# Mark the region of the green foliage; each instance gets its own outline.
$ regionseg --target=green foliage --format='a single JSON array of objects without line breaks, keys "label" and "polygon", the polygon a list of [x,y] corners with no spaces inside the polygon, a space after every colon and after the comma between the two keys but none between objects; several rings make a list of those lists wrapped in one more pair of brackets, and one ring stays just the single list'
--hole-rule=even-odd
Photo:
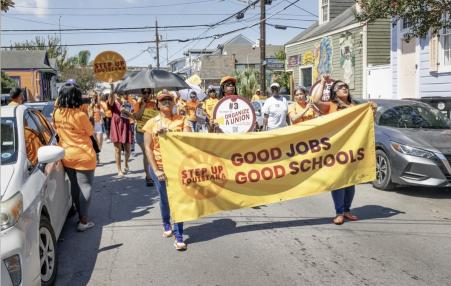
[{"label": "green foliage", "polygon": [[[450,19],[451,11],[451,1],[447,0],[363,0],[358,0],[361,9],[358,9],[355,14],[357,19],[362,22],[373,22],[381,18],[393,17],[394,21],[405,19],[410,23],[410,31],[405,36],[406,40],[415,37],[425,37],[430,30],[435,35],[440,29],[447,28],[451,28],[451,23]],[[444,15],[448,15],[447,19]]]},{"label": "green foliage", "polygon": [[67,48],[60,46],[60,39],[56,36],[48,36],[47,38],[36,36],[34,40],[26,40],[25,42],[15,43],[12,45],[11,49],[24,50],[46,50],[49,58],[53,58],[56,59],[56,63],[58,70],[62,72],[62,71],[68,67],[66,60],[67,54]]},{"label": "green foliage", "polygon": [[289,93],[290,89],[290,74],[289,72],[281,71],[274,71],[272,77],[273,77],[273,81],[277,82],[281,87],[285,87]]},{"label": "green foliage", "polygon": [[275,55],[276,59],[277,59],[284,62],[286,59],[286,54],[284,49],[283,49],[276,51],[274,55]]},{"label": "green foliage", "polygon": [[235,72],[235,76],[237,79],[237,90],[238,94],[242,96],[250,99],[255,93],[255,92],[259,87],[259,73],[257,70],[253,69],[246,69],[239,71]]},{"label": "green foliage", "polygon": [[68,79],[75,79],[83,90],[87,90],[93,88],[96,82],[96,80],[91,67],[88,66],[91,53],[87,50],[80,51],[77,56],[67,58],[67,47],[60,47],[60,39],[55,36],[49,36],[46,38],[37,36],[35,40],[27,41],[20,43],[14,43],[11,49],[28,50],[47,50],[48,56],[50,58],[55,58],[57,67],[59,71],[59,76],[61,81],[65,81]]},{"label": "green foliage", "polygon": [[14,87],[17,87],[17,82],[10,78],[6,73],[2,72],[1,73],[1,84],[0,82],[1,88],[1,93],[5,93],[9,92],[10,89]]},{"label": "green foliage", "polygon": [[87,66],[85,67],[73,67],[64,71],[61,75],[61,81],[65,81],[69,79],[75,79],[75,80],[82,90],[83,91],[85,92],[89,90],[94,88],[95,84],[97,81],[94,75],[92,68]]},{"label": "green foliage", "polygon": [[1,11],[6,12],[10,9],[8,8],[13,8],[15,4],[14,1],[10,0],[2,0],[0,1]]}]

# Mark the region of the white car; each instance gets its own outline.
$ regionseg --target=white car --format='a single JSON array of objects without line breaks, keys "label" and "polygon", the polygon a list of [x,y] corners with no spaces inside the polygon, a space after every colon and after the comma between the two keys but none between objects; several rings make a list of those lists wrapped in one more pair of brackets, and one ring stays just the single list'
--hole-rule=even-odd
[{"label": "white car", "polygon": [[64,149],[56,145],[55,132],[41,113],[36,110],[22,105],[17,107],[9,106],[1,106],[1,182],[0,205],[0,234],[1,286],[18,285],[52,285],[55,279],[58,265],[57,252],[57,239],[60,234],[69,210],[72,204],[69,181],[65,173],[61,160],[64,156]]}]

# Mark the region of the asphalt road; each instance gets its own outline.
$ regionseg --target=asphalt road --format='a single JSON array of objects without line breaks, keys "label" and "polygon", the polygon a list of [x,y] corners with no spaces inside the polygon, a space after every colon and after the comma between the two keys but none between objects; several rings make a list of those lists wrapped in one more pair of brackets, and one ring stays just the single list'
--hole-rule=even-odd
[{"label": "asphalt road", "polygon": [[354,212],[362,219],[339,226],[330,223],[334,213],[332,200],[329,193],[261,207],[228,212],[184,225],[188,248],[187,252],[177,252],[173,246],[173,240],[163,238],[157,194],[155,189],[145,187],[140,154],[131,160],[131,172],[123,179],[116,178],[112,144],[107,144],[101,157],[104,166],[97,168],[91,210],[92,217],[96,227],[84,233],[76,233],[76,217],[68,218],[58,244],[59,258],[59,270],[56,285],[285,285],[451,285],[451,190],[406,188],[389,191],[376,190],[369,185],[358,185],[353,205]]}]

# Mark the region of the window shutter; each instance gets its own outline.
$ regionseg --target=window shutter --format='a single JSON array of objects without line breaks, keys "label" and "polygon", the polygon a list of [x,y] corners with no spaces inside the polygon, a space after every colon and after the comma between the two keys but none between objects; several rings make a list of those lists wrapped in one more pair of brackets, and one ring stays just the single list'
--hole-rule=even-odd
[{"label": "window shutter", "polygon": [[429,56],[430,54],[430,71],[435,72],[439,71],[438,70],[439,61],[438,56],[438,50],[439,40],[438,35],[435,35],[431,34],[429,44],[430,51]]}]

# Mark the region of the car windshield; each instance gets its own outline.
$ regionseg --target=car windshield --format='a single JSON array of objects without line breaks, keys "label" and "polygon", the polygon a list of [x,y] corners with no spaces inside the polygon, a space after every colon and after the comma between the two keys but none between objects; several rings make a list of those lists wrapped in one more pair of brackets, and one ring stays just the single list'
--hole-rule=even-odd
[{"label": "car windshield", "polygon": [[386,106],[380,106],[377,111],[378,125],[399,128],[414,128],[437,129],[451,129],[451,122],[441,113],[437,110],[427,105],[417,104],[408,104],[410,105]]},{"label": "car windshield", "polygon": [[1,164],[9,164],[14,163],[17,159],[17,140],[16,123],[14,118],[2,117],[1,120],[1,139],[0,137],[1,145]]}]

